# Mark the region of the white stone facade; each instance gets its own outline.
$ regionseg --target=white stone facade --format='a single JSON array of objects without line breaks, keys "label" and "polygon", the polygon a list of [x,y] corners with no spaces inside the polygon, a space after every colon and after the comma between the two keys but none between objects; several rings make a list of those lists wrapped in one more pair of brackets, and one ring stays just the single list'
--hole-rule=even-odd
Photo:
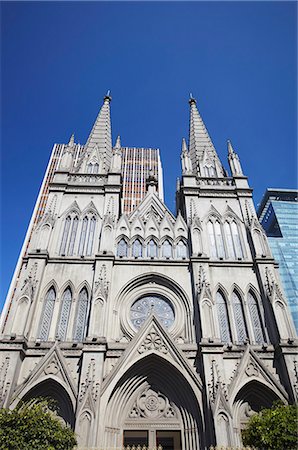
[{"label": "white stone facade", "polygon": [[252,413],[278,399],[286,403],[297,399],[298,376],[296,335],[280,284],[276,264],[270,252],[265,234],[257,219],[247,178],[243,174],[238,156],[228,142],[228,154],[231,176],[223,168],[197,109],[195,100],[190,98],[190,127],[189,146],[184,140],[182,148],[182,176],[177,191],[177,215],[173,215],[157,195],[154,177],[148,180],[148,193],[136,209],[128,216],[121,214],[121,181],[119,149],[111,145],[110,96],[106,96],[86,145],[79,150],[73,139],[65,146],[51,181],[44,214],[37,223],[33,220],[27,239],[28,248],[21,256],[4,309],[1,328],[0,393],[2,406],[14,408],[20,399],[28,399],[37,395],[51,396],[59,401],[62,418],[76,429],[80,446],[121,447],[139,433],[151,447],[167,438],[175,450],[199,450],[215,445],[241,445],[241,429]]}]

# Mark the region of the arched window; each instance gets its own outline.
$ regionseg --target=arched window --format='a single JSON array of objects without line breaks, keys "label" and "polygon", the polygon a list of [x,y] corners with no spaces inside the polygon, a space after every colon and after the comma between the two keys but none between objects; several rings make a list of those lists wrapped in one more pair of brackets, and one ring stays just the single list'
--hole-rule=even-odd
[{"label": "arched window", "polygon": [[154,240],[152,238],[147,245],[147,257],[149,257],[153,258],[157,257],[157,246]]},{"label": "arched window", "polygon": [[89,256],[92,254],[94,237],[96,222],[96,218],[93,216],[90,221],[87,243],[86,255]]},{"label": "arched window", "polygon": [[70,312],[72,300],[72,294],[70,288],[67,288],[63,294],[61,310],[60,311],[60,319],[58,328],[57,335],[59,339],[64,340],[66,339],[67,328],[69,319]]},{"label": "arched window", "polygon": [[91,162],[87,164],[87,172],[88,174],[92,174],[93,170],[93,165]]},{"label": "arched window", "polygon": [[232,235],[231,226],[229,222],[225,222],[224,227],[225,235],[227,246],[228,257],[235,260],[236,256],[233,240]]},{"label": "arched window", "polygon": [[62,237],[60,249],[60,254],[62,255],[66,253],[66,247],[69,233],[71,222],[71,217],[69,216],[65,219],[65,223]]},{"label": "arched window", "polygon": [[44,341],[47,341],[49,334],[52,318],[55,303],[56,295],[55,289],[52,286],[48,291],[45,297],[44,306],[41,321],[39,334],[39,338]]},{"label": "arched window", "polygon": [[171,243],[167,240],[165,240],[162,245],[162,256],[165,258],[171,258],[172,256],[172,247]]},{"label": "arched window", "polygon": [[253,292],[249,292],[248,295],[248,305],[253,331],[254,342],[258,344],[262,344],[265,340],[262,326],[260,313],[257,301],[255,297],[252,293]]},{"label": "arched window", "polygon": [[231,342],[231,337],[229,323],[227,308],[226,302],[222,294],[218,291],[216,295],[216,302],[218,319],[220,332],[220,337],[222,342],[227,343]]},{"label": "arched window", "polygon": [[132,246],[132,256],[135,257],[142,257],[142,245],[139,239],[135,239]]},{"label": "arched window", "polygon": [[94,174],[98,174],[99,168],[99,164],[97,163],[94,164],[93,172]]},{"label": "arched window", "polygon": [[117,247],[117,256],[122,257],[127,257],[128,252],[128,248],[127,243],[123,237],[118,244]]},{"label": "arched window", "polygon": [[239,231],[237,224],[233,221],[231,225],[232,234],[233,240],[236,256],[238,258],[243,258],[243,251],[240,238]]},{"label": "arched window", "polygon": [[86,238],[88,225],[88,217],[84,217],[82,224],[80,240],[79,245],[79,255],[84,255],[84,251]]},{"label": "arched window", "polygon": [[176,254],[177,258],[182,259],[184,259],[188,257],[188,253],[186,244],[182,241],[184,240],[180,240],[177,245],[176,248]]},{"label": "arched window", "polygon": [[204,166],[204,171],[205,177],[215,177],[217,176],[216,169],[214,166]]},{"label": "arched window", "polygon": [[74,339],[79,341],[83,341],[84,338],[86,333],[87,318],[88,306],[88,293],[86,288],[83,288],[80,293],[79,295],[77,311],[76,319],[75,324]]},{"label": "arched window", "polygon": [[70,256],[74,254],[74,248],[76,236],[78,224],[78,218],[77,216],[73,218],[71,231],[69,244],[68,249],[68,255],[70,255]]},{"label": "arched window", "polygon": [[225,254],[222,234],[221,225],[220,223],[217,219],[214,223],[210,220],[207,225],[208,235],[209,235],[210,251],[211,257],[220,258],[224,258]]},{"label": "arched window", "polygon": [[233,310],[234,320],[237,336],[237,342],[242,343],[246,341],[247,337],[246,327],[245,322],[241,300],[239,296],[236,292],[232,292],[232,306]]}]

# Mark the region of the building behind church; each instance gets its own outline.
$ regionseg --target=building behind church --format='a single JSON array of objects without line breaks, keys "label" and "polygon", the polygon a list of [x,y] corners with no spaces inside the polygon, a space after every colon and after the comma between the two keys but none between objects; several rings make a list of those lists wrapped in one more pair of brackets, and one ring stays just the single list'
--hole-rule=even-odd
[{"label": "building behind church", "polygon": [[80,447],[117,448],[127,445],[163,446],[164,450],[203,450],[212,445],[241,446],[241,430],[254,412],[271,405],[276,399],[289,404],[297,399],[298,373],[296,333],[265,233],[257,217],[252,198],[252,192],[232,144],[228,141],[228,160],[230,173],[224,168],[197,108],[196,99],[190,98],[189,140],[182,139],[181,159],[182,171],[176,194],[177,214],[173,214],[163,202],[162,169],[158,149],[122,147],[119,138],[112,147],[110,109],[111,97],[107,94],[85,145],[76,144],[73,135],[68,144],[55,144],[2,314],[0,350],[0,406],[15,408],[19,401],[42,395],[58,400],[62,419],[76,430]]}]

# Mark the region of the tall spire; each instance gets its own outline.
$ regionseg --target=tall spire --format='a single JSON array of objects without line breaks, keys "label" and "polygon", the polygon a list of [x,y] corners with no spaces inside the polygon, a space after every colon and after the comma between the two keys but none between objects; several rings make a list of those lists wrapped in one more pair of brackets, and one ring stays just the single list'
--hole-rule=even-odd
[{"label": "tall spire", "polygon": [[112,99],[110,95],[110,91],[108,91],[104,98],[104,102],[102,106],[96,119],[85,146],[85,150],[88,152],[92,150],[96,146],[101,154],[104,156],[106,170],[108,170],[110,165],[112,154],[111,122],[110,115],[110,103]]},{"label": "tall spire", "polygon": [[242,176],[243,174],[240,162],[239,157],[235,151],[234,150],[232,144],[230,140],[227,141],[228,151],[228,159],[232,175],[235,176]]},{"label": "tall spire", "polygon": [[189,152],[192,163],[193,169],[202,172],[201,167],[204,157],[206,156],[216,162],[221,175],[223,174],[223,169],[220,161],[218,157],[214,146],[203,121],[197,108],[197,102],[190,93],[189,102],[190,106],[189,139]]}]

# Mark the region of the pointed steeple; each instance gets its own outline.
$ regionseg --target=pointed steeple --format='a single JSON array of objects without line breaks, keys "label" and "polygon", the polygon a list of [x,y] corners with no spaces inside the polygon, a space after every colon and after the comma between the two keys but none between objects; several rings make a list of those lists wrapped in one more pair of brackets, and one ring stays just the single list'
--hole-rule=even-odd
[{"label": "pointed steeple", "polygon": [[215,161],[217,167],[217,171],[216,171],[219,176],[223,176],[223,169],[220,161],[218,157],[214,146],[203,121],[197,108],[197,102],[190,93],[189,105],[190,103],[190,111],[189,134],[189,153],[192,164],[193,169],[198,171],[201,176],[204,176],[204,172],[202,170],[202,161],[204,157],[208,156],[209,159]]},{"label": "pointed steeple", "polygon": [[234,150],[232,144],[230,140],[227,141],[228,151],[228,158],[231,171],[232,175],[235,176],[242,176],[243,174],[240,162],[239,157],[235,151]]},{"label": "pointed steeple", "polygon": [[86,144],[85,149],[87,153],[91,151],[96,146],[99,152],[99,153],[103,155],[105,170],[107,171],[110,166],[112,154],[111,122],[110,115],[110,103],[112,99],[110,95],[110,91],[108,91],[104,98],[104,102],[101,108],[91,131]]}]

